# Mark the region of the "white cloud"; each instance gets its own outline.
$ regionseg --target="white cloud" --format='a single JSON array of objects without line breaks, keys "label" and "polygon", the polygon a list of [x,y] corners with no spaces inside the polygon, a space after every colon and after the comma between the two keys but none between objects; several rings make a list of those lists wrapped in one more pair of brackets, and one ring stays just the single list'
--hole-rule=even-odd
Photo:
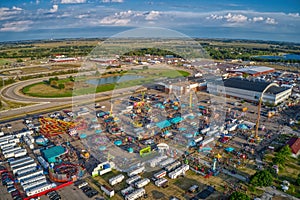
[{"label": "white cloud", "polygon": [[125,1],[123,0],[102,0],[103,3],[122,3]]},{"label": "white cloud", "polygon": [[248,17],[244,15],[240,14],[233,14],[229,12],[225,15],[221,15],[211,14],[210,16],[206,17],[206,19],[219,20],[225,20],[226,22],[235,23],[243,23],[248,21]]},{"label": "white cloud", "polygon": [[19,7],[14,6],[13,5],[12,10],[18,11],[22,11],[23,9]]},{"label": "white cloud", "polygon": [[150,11],[150,12],[146,14],[145,20],[153,21],[154,20],[158,19],[159,15],[160,17],[160,12],[158,11]]},{"label": "white cloud", "polygon": [[261,17],[253,17],[252,20],[254,22],[259,22],[264,20],[264,18],[260,16]]},{"label": "white cloud", "polygon": [[49,12],[54,13],[58,11],[58,5],[53,5],[53,6],[49,11]]},{"label": "white cloud", "polygon": [[33,22],[29,20],[25,20],[21,21],[17,21],[4,23],[0,29],[1,32],[5,32],[9,31],[14,32],[18,32],[27,30],[31,27],[30,26]]},{"label": "white cloud", "polygon": [[289,13],[288,16],[297,17],[299,17],[299,13]]},{"label": "white cloud", "polygon": [[15,17],[15,16],[23,11],[23,9],[13,6],[11,9],[6,7],[4,7],[0,8],[0,20],[7,20]]},{"label": "white cloud", "polygon": [[278,22],[273,18],[268,17],[265,21],[265,23],[273,25],[278,24]]},{"label": "white cloud", "polygon": [[61,4],[73,4],[84,3],[87,1],[85,0],[61,0]]}]

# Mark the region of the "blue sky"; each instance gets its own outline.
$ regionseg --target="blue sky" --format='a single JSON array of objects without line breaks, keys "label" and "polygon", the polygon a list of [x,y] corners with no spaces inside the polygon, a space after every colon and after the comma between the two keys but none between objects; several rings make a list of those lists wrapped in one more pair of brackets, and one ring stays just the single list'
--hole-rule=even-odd
[{"label": "blue sky", "polygon": [[300,0],[246,0],[235,0],[231,1],[227,0],[219,1],[221,0],[167,0],[163,1],[155,0],[48,0],[0,0],[0,41],[11,41],[37,39],[92,37],[100,38],[105,37],[109,37],[120,32],[138,27],[157,27],[166,28],[178,31],[191,37],[208,38],[220,38],[253,39],[296,42],[300,43]]}]

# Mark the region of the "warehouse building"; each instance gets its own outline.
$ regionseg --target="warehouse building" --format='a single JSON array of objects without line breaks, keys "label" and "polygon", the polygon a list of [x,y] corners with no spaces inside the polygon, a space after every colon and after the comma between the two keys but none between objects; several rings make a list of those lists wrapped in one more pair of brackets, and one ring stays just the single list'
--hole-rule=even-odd
[{"label": "warehouse building", "polygon": [[55,147],[51,147],[42,151],[42,154],[44,158],[45,158],[48,163],[53,163],[58,162],[58,158],[62,155],[65,154],[66,150],[64,147],[60,146],[53,146]]},{"label": "warehouse building", "polygon": [[[207,87],[207,91],[212,94],[219,95],[224,95],[228,97],[234,97],[245,100],[253,102],[258,102],[258,101],[266,87],[272,83],[253,81],[245,79],[231,78],[229,79],[216,81],[212,82],[208,82]],[[292,89],[290,88],[276,86],[272,86],[263,94],[263,102],[267,102],[271,104],[275,104],[275,105],[288,99],[292,92]]]},{"label": "warehouse building", "polygon": [[275,69],[273,68],[262,66],[251,66],[249,67],[239,68],[231,70],[228,70],[228,73],[239,74],[253,76],[255,77],[267,74],[274,72],[275,72]]}]

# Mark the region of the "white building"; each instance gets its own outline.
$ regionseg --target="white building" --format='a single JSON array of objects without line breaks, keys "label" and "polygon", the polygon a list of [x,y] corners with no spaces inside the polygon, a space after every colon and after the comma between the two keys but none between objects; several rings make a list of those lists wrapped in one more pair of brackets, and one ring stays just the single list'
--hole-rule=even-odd
[{"label": "white building", "polygon": [[[207,83],[207,89],[209,93],[217,95],[224,95],[228,97],[234,97],[250,101],[257,102],[261,96],[262,92],[264,91],[266,87],[270,85],[271,83],[264,82],[252,81],[245,79],[232,78],[222,81],[216,81]],[[288,99],[292,92],[291,88],[271,86],[263,95],[263,102],[268,102],[275,105]]]}]

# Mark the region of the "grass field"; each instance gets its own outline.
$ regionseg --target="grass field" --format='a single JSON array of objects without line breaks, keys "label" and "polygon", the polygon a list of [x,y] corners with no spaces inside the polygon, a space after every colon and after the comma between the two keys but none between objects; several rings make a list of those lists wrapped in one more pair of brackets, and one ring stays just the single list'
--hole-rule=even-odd
[{"label": "grass field", "polygon": [[[114,90],[114,89],[118,89],[151,83],[153,83],[155,79],[164,77],[168,78],[185,77],[189,75],[190,73],[186,71],[180,70],[159,69],[155,69],[151,68],[146,70],[133,70],[129,71],[124,75],[136,75],[143,76],[143,78],[127,81],[107,84],[99,85],[98,86],[87,84],[86,80],[97,78],[100,78],[95,76],[89,77],[80,77],[76,78],[76,82],[75,83],[67,79],[62,79],[57,81],[57,85],[63,83],[65,87],[64,89],[60,89],[51,86],[45,82],[36,83],[25,87],[22,90],[23,93],[30,96],[39,97],[46,97],[53,98],[64,97],[68,97],[86,94],[96,93]],[[119,75],[123,73],[121,73],[113,75]]]}]

